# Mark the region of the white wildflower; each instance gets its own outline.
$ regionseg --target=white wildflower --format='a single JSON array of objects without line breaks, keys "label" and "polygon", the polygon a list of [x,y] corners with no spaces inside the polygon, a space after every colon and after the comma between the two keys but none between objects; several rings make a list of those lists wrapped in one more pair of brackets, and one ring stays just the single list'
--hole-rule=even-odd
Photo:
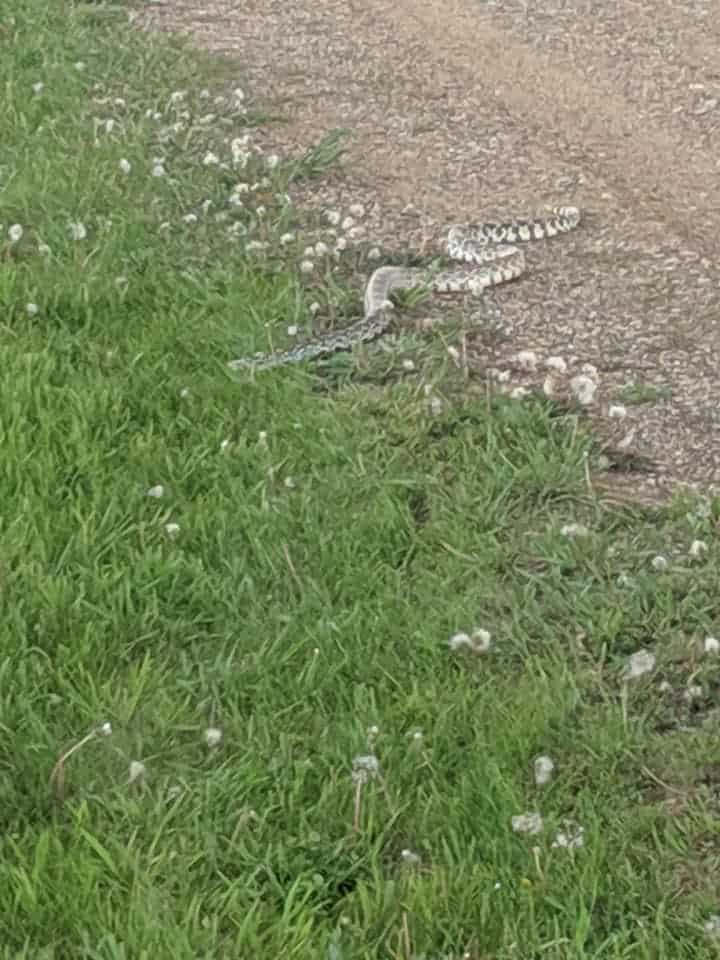
[{"label": "white wildflower", "polygon": [[472,641],[470,635],[464,632],[458,632],[451,636],[447,643],[452,651],[458,650],[464,647],[472,647]]},{"label": "white wildflower", "polygon": [[10,226],[7,231],[9,240],[11,244],[15,244],[21,239],[24,233],[24,230],[21,224],[16,223]]},{"label": "white wildflower", "polygon": [[708,551],[707,543],[697,539],[692,541],[689,550],[690,557],[698,558]]},{"label": "white wildflower", "polygon": [[402,367],[405,371],[410,372],[415,370],[416,368],[414,361],[411,359],[407,358],[402,361]]},{"label": "white wildflower", "polygon": [[288,336],[293,337],[297,336],[299,329],[297,325],[293,324],[293,325],[288,326],[287,330]]},{"label": "white wildflower", "polygon": [[560,373],[565,373],[567,370],[567,364],[563,357],[559,356],[551,356],[546,359],[545,364],[547,368],[554,370]]},{"label": "white wildflower", "polygon": [[284,486],[288,489],[294,489],[296,485],[294,480],[291,476],[287,476],[284,480]]},{"label": "white wildflower", "polygon": [[475,628],[470,637],[470,645],[473,652],[477,654],[483,654],[489,651],[492,644],[492,638],[490,633],[486,630],[482,628]]},{"label": "white wildflower", "polygon": [[539,361],[536,352],[529,350],[524,350],[517,353],[516,360],[521,368],[528,371],[534,371],[537,367]]},{"label": "white wildflower", "polygon": [[590,531],[586,526],[580,523],[571,523],[563,526],[560,530],[561,535],[567,537],[571,538],[588,536]]},{"label": "white wildflower", "polygon": [[370,780],[380,776],[380,769],[379,762],[376,756],[371,754],[356,756],[352,762],[352,778],[353,782],[362,784],[366,783]]},{"label": "white wildflower", "polygon": [[212,726],[205,731],[204,737],[206,745],[211,749],[217,747],[222,740],[223,734],[221,730]]},{"label": "white wildflower", "polygon": [[652,671],[655,667],[656,663],[656,657],[651,651],[645,650],[640,650],[631,655],[622,673],[626,679],[634,679]]},{"label": "white wildflower", "polygon": [[539,812],[530,812],[522,815],[513,816],[511,821],[513,831],[519,833],[524,833],[533,835],[538,834],[543,831],[543,821]]},{"label": "white wildflower", "polygon": [[313,316],[320,311],[321,305],[317,302],[312,302],[309,307],[309,311]]},{"label": "white wildflower", "polygon": [[415,866],[420,864],[421,860],[420,856],[412,851],[408,849],[403,849],[400,855],[403,862],[410,866]]},{"label": "white wildflower", "polygon": [[105,722],[98,727],[98,733],[103,736],[110,736],[112,733],[112,727],[110,722]]},{"label": "white wildflower", "polygon": [[30,316],[35,316],[39,313],[39,308],[37,304],[32,302],[28,302],[25,307],[26,313]]},{"label": "white wildflower", "polygon": [[83,223],[79,221],[74,221],[69,223],[69,229],[72,239],[76,241],[81,241],[85,239],[87,235],[86,229]]},{"label": "white wildflower", "polygon": [[720,651],[720,639],[713,636],[707,636],[704,641],[704,653],[710,655],[717,655]]},{"label": "white wildflower", "polygon": [[118,165],[121,172],[126,175],[130,173],[132,168],[130,162],[125,158],[121,158]]},{"label": "white wildflower", "polygon": [[139,761],[132,761],[129,766],[128,784],[144,780],[147,772],[145,765]]},{"label": "white wildflower", "polygon": [[165,524],[165,529],[168,536],[172,539],[176,538],[180,532],[180,528],[178,524],[173,522]]},{"label": "white wildflower", "polygon": [[43,91],[44,87],[44,83],[39,81],[32,85],[33,92],[37,95]]},{"label": "white wildflower", "polygon": [[590,405],[593,401],[597,389],[597,385],[592,378],[586,375],[578,375],[570,380],[570,390],[577,401],[582,405]]},{"label": "white wildflower", "polygon": [[159,499],[163,497],[165,493],[165,487],[161,484],[157,484],[148,489],[147,496],[151,498]]},{"label": "white wildflower", "polygon": [[565,830],[557,833],[556,837],[551,846],[555,848],[576,849],[584,846],[584,827],[565,822]]},{"label": "white wildflower", "polygon": [[543,755],[536,758],[534,765],[534,775],[536,784],[540,786],[548,783],[552,777],[555,767],[553,760],[548,756]]}]

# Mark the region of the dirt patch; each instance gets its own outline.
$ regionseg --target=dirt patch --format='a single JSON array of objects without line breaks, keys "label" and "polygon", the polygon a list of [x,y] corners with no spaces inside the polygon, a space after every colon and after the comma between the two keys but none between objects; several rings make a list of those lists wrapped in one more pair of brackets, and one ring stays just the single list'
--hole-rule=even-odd
[{"label": "dirt patch", "polygon": [[720,24],[710,4],[695,0],[626,0],[610,5],[593,2],[449,0],[440,7],[430,0],[390,0],[262,1],[238,5],[222,0],[201,8],[182,0],[153,5],[145,19],[153,26],[191,32],[199,44],[236,59],[239,83],[253,95],[281,104],[289,122],[262,132],[277,152],[298,152],[336,127],[351,130],[350,161],[343,176],[332,178],[309,199],[326,207],[364,203],[378,242],[392,249],[423,249],[447,222],[489,219],[549,203],[576,204],[586,213],[582,229],[564,238],[527,247],[529,271],[518,283],[492,291],[467,309],[469,366],[508,388],[539,382],[552,391],[561,357],[568,377],[588,376],[597,383],[588,409],[618,448],[655,464],[654,471],[633,478],[639,490],[668,490],[682,481],[708,492],[720,489],[720,424],[717,377],[720,354],[720,150],[720,79],[716,70]]}]

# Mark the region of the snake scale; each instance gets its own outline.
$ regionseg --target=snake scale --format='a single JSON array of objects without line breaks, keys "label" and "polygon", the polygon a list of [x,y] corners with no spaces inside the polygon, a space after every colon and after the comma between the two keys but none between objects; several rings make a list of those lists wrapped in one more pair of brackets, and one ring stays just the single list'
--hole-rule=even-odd
[{"label": "snake scale", "polygon": [[578,226],[581,213],[576,207],[550,207],[545,214],[525,219],[513,219],[502,223],[458,224],[449,227],[445,248],[448,259],[470,264],[470,268],[457,268],[442,271],[432,276],[423,268],[384,266],[375,270],[366,286],[363,317],[344,328],[324,334],[284,351],[257,354],[230,361],[228,365],[233,369],[266,369],[308,360],[353,348],[355,344],[376,339],[386,333],[392,322],[392,305],[389,299],[392,291],[415,288],[428,284],[435,292],[446,293],[466,292],[479,297],[486,288],[513,280],[525,272],[525,257],[515,243],[549,238],[568,232]]}]

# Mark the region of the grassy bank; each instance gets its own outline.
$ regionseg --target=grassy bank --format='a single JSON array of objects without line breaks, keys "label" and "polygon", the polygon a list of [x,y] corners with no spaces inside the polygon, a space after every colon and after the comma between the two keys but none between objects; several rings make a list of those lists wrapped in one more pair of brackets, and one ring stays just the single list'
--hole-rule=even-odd
[{"label": "grassy bank", "polygon": [[[538,403],[461,399],[442,369],[398,373],[381,386],[348,373],[330,380],[310,367],[231,376],[225,362],[308,325],[334,276],[330,267],[304,268],[303,220],[286,194],[332,158],[332,148],[277,162],[253,150],[254,106],[197,56],[132,32],[124,8],[20,0],[1,24],[0,285],[3,375],[0,379],[2,618],[0,622],[0,957],[5,958],[407,958],[699,958],[718,955],[706,926],[720,910],[718,883],[717,659],[707,637],[719,636],[717,512],[692,502],[654,513],[607,509],[586,486],[591,440],[573,418]],[[641,650],[655,655],[653,668],[642,674]],[[96,734],[70,757],[64,754],[91,730]]]}]

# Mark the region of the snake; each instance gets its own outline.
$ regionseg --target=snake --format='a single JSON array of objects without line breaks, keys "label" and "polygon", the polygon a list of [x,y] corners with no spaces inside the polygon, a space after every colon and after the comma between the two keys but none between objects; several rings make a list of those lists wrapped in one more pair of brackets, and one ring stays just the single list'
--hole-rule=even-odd
[{"label": "snake", "polygon": [[375,340],[388,332],[393,322],[393,305],[390,298],[393,292],[427,286],[437,293],[466,293],[478,297],[489,287],[509,282],[521,276],[526,270],[524,253],[516,244],[565,234],[579,225],[582,216],[578,208],[569,206],[549,207],[544,214],[498,222],[454,224],[448,228],[445,245],[447,259],[469,265],[432,273],[421,267],[381,266],[373,272],[365,288],[363,316],[347,326],[321,335],[285,350],[242,357],[228,362],[229,368],[262,370],[306,361],[353,349],[356,344]]}]

